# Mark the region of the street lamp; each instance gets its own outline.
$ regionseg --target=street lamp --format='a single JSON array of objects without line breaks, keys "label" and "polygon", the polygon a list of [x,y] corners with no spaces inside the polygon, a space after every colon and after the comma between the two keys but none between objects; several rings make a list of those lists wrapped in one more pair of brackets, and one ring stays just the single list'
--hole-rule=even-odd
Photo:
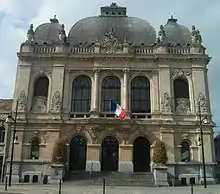
[{"label": "street lamp", "polygon": [[17,118],[18,104],[18,100],[16,103],[15,118],[14,118],[10,115],[9,114],[7,118],[6,118],[5,122],[10,122],[12,120],[14,123],[14,128],[12,137],[12,141],[11,154],[10,163],[9,178],[9,186],[11,186],[12,174],[13,159],[14,151],[14,145],[15,141],[14,143],[16,132],[16,128]]},{"label": "street lamp", "polygon": [[207,188],[206,172],[205,160],[204,147],[203,131],[203,124],[209,124],[209,122],[207,118],[207,116],[206,116],[202,118],[201,112],[200,101],[198,103],[198,111],[199,121],[201,141],[202,157],[203,174],[204,180],[204,188]]}]

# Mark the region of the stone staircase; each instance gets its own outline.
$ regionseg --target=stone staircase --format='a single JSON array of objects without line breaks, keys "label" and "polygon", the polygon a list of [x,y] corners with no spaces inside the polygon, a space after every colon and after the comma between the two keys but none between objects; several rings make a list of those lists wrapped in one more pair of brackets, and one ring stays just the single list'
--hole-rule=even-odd
[{"label": "stone staircase", "polygon": [[71,171],[66,173],[64,180],[67,184],[68,183],[79,185],[102,185],[103,183],[103,179],[105,179],[105,184],[108,186],[136,186],[155,186],[153,174],[151,172],[141,173],[134,173],[110,172],[91,172],[93,173],[87,172],[71,172]]}]

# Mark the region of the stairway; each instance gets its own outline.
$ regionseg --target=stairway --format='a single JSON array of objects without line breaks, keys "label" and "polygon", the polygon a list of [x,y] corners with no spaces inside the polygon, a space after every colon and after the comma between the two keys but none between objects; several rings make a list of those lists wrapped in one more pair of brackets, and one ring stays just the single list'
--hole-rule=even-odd
[{"label": "stairway", "polygon": [[152,173],[151,172],[141,173],[137,173],[131,172],[133,173],[111,172],[92,172],[90,175],[90,172],[71,172],[71,171],[66,173],[65,179],[64,179],[66,183],[69,183],[79,185],[102,185],[103,183],[103,179],[105,179],[105,182],[107,186],[136,186],[154,186],[154,178]]}]

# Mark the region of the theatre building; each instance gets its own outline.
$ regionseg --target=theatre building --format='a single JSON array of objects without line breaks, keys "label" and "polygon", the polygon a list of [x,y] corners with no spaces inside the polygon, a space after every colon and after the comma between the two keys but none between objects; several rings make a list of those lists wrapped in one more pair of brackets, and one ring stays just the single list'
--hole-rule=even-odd
[{"label": "theatre building", "polygon": [[[17,54],[18,58],[17,72],[12,107],[13,117],[18,103],[17,109],[16,136],[14,142],[13,181],[25,181],[25,176],[36,182],[41,181],[44,175],[48,175],[54,143],[60,138],[65,139],[68,151],[67,171],[90,171],[131,172],[150,172],[152,164],[152,152],[155,141],[159,139],[165,143],[168,159],[168,178],[177,180],[194,178],[196,182],[202,181],[203,177],[198,109],[200,108],[202,117],[207,116],[209,123],[203,124],[206,171],[208,181],[214,181],[214,166],[213,124],[211,117],[209,90],[207,78],[207,68],[210,58],[206,53],[200,32],[194,25],[189,28],[178,23],[177,19],[171,17],[167,21],[161,20],[162,25],[155,28],[144,19],[128,16],[126,8],[113,3],[109,6],[101,7],[99,16],[85,18],[75,23],[67,33],[63,24],[55,17],[36,27],[31,24],[27,34],[27,40],[22,43]],[[125,110],[126,116],[123,120],[116,117],[110,109],[110,99],[114,100]],[[13,122],[7,124],[8,131],[13,131]],[[12,143],[8,143],[9,157]],[[9,168],[10,156],[5,165]]]}]

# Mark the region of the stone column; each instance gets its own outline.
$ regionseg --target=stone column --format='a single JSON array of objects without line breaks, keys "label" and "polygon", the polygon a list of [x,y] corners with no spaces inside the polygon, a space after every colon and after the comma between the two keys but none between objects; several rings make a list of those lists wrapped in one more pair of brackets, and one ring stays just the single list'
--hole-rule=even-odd
[{"label": "stone column", "polygon": [[101,145],[99,144],[88,144],[87,147],[87,153],[86,170],[88,172],[97,172],[101,170],[100,161],[100,149]]},{"label": "stone column", "polygon": [[121,99],[122,102],[121,103],[126,112],[127,117],[129,114],[129,100],[130,102],[129,93],[128,79],[129,77],[129,69],[126,69],[126,68],[122,71],[124,72],[123,83],[123,99]]},{"label": "stone column", "polygon": [[92,93],[91,108],[91,117],[98,117],[99,109],[99,74],[100,70],[98,69],[94,69],[94,77],[92,87]]}]

